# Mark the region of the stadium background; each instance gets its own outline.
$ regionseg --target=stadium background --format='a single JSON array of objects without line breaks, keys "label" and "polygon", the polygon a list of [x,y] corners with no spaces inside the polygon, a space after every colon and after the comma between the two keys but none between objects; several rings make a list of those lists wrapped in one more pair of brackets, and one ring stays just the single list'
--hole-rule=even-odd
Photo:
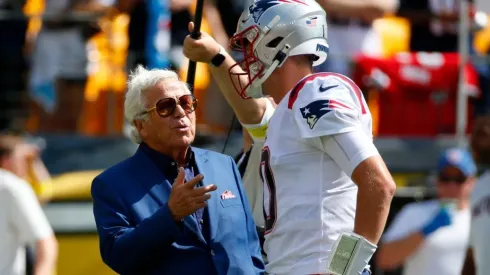
[{"label": "stadium background", "polygon": [[[126,78],[126,59],[128,43],[127,29],[129,22],[128,15],[115,10],[97,20],[103,30],[88,41],[89,75],[84,97],[83,114],[79,121],[78,130],[74,133],[61,134],[47,133],[37,134],[39,123],[37,114],[31,109],[19,110],[21,116],[26,117],[25,124],[26,133],[31,133],[36,142],[44,145],[43,160],[54,179],[49,183],[38,183],[34,177],[31,182],[39,197],[49,199],[44,208],[57,236],[60,247],[57,274],[113,274],[102,262],[99,255],[98,242],[92,214],[91,201],[89,192],[91,181],[100,171],[132,154],[137,149],[124,134],[123,104]],[[394,177],[398,188],[390,216],[391,218],[405,203],[433,197],[432,178],[439,151],[457,144],[453,134],[439,135],[423,133],[412,133],[408,135],[398,135],[394,129],[394,134],[384,135],[374,131],[377,136],[375,142],[386,161]],[[226,104],[222,101],[215,101],[206,97],[210,83],[210,75],[205,65],[199,63],[195,85],[195,93],[201,103],[198,114],[198,138],[195,145],[234,155],[241,149],[241,133],[236,124],[227,143],[227,130],[230,126],[232,116],[225,116],[220,120],[212,119],[213,104]],[[408,51],[408,41],[411,28],[405,19],[394,17],[387,17],[375,21],[374,28],[382,37],[384,58],[388,59],[397,53]],[[374,87],[367,91],[369,104],[375,120],[375,129],[381,129],[380,123],[391,123],[388,117],[396,118],[407,114],[389,114],[381,112],[383,101]],[[23,13],[29,17],[28,33],[34,35],[40,30],[41,24],[40,16],[44,11],[44,0],[27,0]],[[488,63],[484,57],[490,52],[490,26],[476,34],[473,42],[476,50],[482,57],[482,62]],[[201,29],[213,33],[205,18]],[[185,79],[186,71],[185,67],[179,68],[179,74]],[[194,11],[194,5],[189,5],[191,15]],[[374,275],[383,274],[374,268]]]}]

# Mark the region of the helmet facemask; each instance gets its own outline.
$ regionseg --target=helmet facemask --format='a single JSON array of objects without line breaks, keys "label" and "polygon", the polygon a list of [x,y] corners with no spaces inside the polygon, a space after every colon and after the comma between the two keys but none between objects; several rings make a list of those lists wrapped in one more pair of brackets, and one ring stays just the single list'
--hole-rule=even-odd
[{"label": "helmet facemask", "polygon": [[[280,45],[284,37],[276,37],[264,46],[272,51],[270,52],[276,52],[271,64],[267,64],[261,61],[257,55],[257,48],[272,26],[276,24],[280,17],[276,17],[262,30],[255,25],[250,26],[243,31],[234,35],[231,39],[230,46],[233,50],[241,51],[244,57],[242,61],[235,64],[228,70],[233,84],[236,90],[242,98],[258,98],[263,97],[261,86],[262,84],[276,68],[281,66],[287,58],[287,53],[289,50],[289,45]],[[239,66],[243,69],[244,73],[240,73],[232,72],[235,66]],[[247,78],[245,82],[246,84],[242,86],[239,78],[244,76]],[[278,51],[278,47],[283,48]]]},{"label": "helmet facemask", "polygon": [[[254,82],[263,74],[265,67],[255,54],[254,47],[263,36],[260,35],[260,31],[257,26],[253,25],[246,29],[242,32],[234,35],[231,39],[230,46],[233,50],[240,51],[243,56],[243,60],[233,65],[229,70],[230,77],[235,89],[242,98],[261,97],[263,92],[256,90],[257,86],[260,87],[261,83],[257,85]],[[233,69],[237,66],[241,67],[243,71],[242,73],[233,72]],[[250,91],[255,88],[255,92]]]}]

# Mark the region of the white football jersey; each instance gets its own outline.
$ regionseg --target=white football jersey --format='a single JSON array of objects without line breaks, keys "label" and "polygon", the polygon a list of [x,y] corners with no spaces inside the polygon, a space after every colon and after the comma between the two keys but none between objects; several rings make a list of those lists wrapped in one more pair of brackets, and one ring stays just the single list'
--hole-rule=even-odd
[{"label": "white football jersey", "polygon": [[[261,157],[261,176],[264,183],[264,207],[266,230],[264,249],[269,261],[265,270],[270,274],[317,274],[326,272],[329,251],[342,231],[353,231],[356,206],[357,188],[350,177],[357,165],[365,159],[378,153],[372,142],[372,118],[360,89],[348,78],[342,75],[333,73],[320,73],[307,76],[302,80],[281,100],[269,122],[266,140]],[[324,141],[331,139],[335,143],[335,137],[355,133],[364,137],[362,144],[367,145],[354,148],[338,146]]]}]

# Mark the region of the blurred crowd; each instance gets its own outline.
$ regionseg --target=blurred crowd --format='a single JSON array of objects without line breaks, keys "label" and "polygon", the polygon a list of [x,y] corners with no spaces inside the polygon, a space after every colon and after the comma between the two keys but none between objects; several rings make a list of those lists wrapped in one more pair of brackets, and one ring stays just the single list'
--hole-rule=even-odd
[{"label": "blurred crowd", "polygon": [[[123,106],[127,76],[139,63],[149,68],[172,68],[185,80],[188,60],[183,55],[182,46],[195,11],[195,0],[169,0],[165,1],[129,0],[0,0],[0,133],[0,172],[7,170],[31,183],[39,199],[42,205],[50,196],[50,190],[39,190],[51,177],[40,158],[39,151],[42,146],[39,142],[18,138],[17,134],[70,134],[96,136],[120,135],[125,133]],[[351,76],[362,89],[371,108],[377,136],[412,136],[435,137],[441,134],[454,135],[456,131],[457,94],[460,89],[468,96],[466,132],[470,131],[475,118],[490,112],[490,28],[487,23],[489,17],[470,6],[469,11],[468,41],[459,42],[459,1],[374,0],[360,6],[339,4],[344,0],[317,0],[328,13],[329,59],[316,70],[336,72]],[[424,227],[427,236],[444,227],[451,228],[439,234],[450,239],[455,235],[469,234],[469,229],[461,224],[469,224],[469,198],[477,173],[469,153],[453,149],[443,153],[438,168],[437,192],[440,197],[456,201],[457,219],[448,219],[449,211],[445,208],[432,216],[420,218],[420,213],[427,213],[438,205],[433,202],[411,206],[403,211],[387,233],[377,263],[384,269],[394,269],[409,259],[409,274],[435,274],[430,267],[422,271],[418,269],[425,258],[444,249],[431,242],[416,257],[408,257],[417,247],[401,247],[400,240],[406,238],[423,246],[423,241],[410,236],[406,224],[417,218],[421,223],[414,226]],[[193,88],[200,105],[196,112],[199,135],[225,135],[234,114],[219,91],[205,64],[199,63]],[[17,213],[20,228],[33,228],[16,237],[19,243],[36,242],[38,252],[32,262],[42,263],[39,270],[53,268],[57,254],[56,241],[47,221],[38,215],[35,196],[20,183],[21,187],[12,189],[27,201],[30,211]],[[234,33],[241,13],[252,0],[205,0],[202,30],[209,33],[229,52],[228,41]],[[459,81],[460,44],[465,44],[470,56],[463,81]],[[457,255],[450,255],[443,261],[456,262],[462,267],[467,243],[456,243]],[[8,252],[0,239],[0,269]],[[18,274],[22,274],[25,264],[16,262]],[[239,53],[232,53],[236,60],[240,59]],[[13,242],[5,245],[17,248]]]},{"label": "blurred crowd", "polygon": [[[120,133],[124,128],[122,109],[127,73],[140,63],[148,67],[169,67],[178,71],[184,80],[188,63],[182,52],[182,44],[188,32],[187,25],[193,17],[195,0],[170,1],[102,0],[80,1],[51,1],[39,0],[9,1],[0,1],[0,79],[3,84],[0,89],[0,129],[18,131],[102,135]],[[329,59],[317,70],[342,73],[354,77],[360,86],[367,75],[383,84],[382,77],[376,76],[373,68],[367,70],[363,64],[374,62],[374,67],[404,63],[394,56],[401,52],[419,52],[454,53],[458,51],[458,1],[420,1],[416,4],[406,0],[373,1],[360,6],[339,4],[338,0],[319,1],[328,13]],[[468,51],[472,54],[468,76],[477,87],[470,93],[474,98],[470,107],[477,114],[484,113],[489,109],[488,88],[488,61],[486,57],[490,47],[490,28],[486,27],[487,16],[477,12],[470,12]],[[194,90],[203,107],[198,113],[201,133],[221,134],[228,128],[232,112],[220,94],[205,64],[198,64]],[[205,1],[203,30],[211,33],[216,40],[228,50],[228,41],[235,31],[237,19],[248,1],[215,0]],[[415,57],[409,69],[400,68],[404,73],[384,73],[393,79],[406,77],[410,82],[432,82],[423,75],[432,74],[434,79],[451,73],[451,68],[446,68],[441,72],[432,72],[429,62],[438,56]],[[448,88],[435,84],[430,89],[446,89],[448,94],[454,94],[458,87],[457,81]],[[378,99],[373,95],[369,105],[386,105],[394,99]],[[447,67],[458,68],[458,61],[444,56]],[[455,105],[451,104],[449,115],[455,116]],[[379,121],[387,116],[381,107]]]}]

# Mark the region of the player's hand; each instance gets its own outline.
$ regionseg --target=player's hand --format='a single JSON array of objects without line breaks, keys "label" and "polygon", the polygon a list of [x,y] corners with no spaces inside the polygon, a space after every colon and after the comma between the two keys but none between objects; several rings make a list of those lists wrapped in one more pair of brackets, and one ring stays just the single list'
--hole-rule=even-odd
[{"label": "player's hand", "polygon": [[185,170],[181,167],[172,187],[168,202],[168,206],[175,221],[180,221],[185,217],[206,206],[206,202],[211,196],[210,192],[216,190],[218,186],[211,185],[195,188],[196,185],[203,179],[203,175],[199,174],[188,182],[185,182]]},{"label": "player's hand", "polygon": [[422,234],[426,237],[440,228],[443,227],[450,225],[452,221],[451,215],[449,211],[446,207],[441,207],[438,213],[434,216],[432,220],[427,223],[422,230]]},{"label": "player's hand", "polygon": [[[195,40],[189,35],[185,38],[183,46],[183,52],[186,57],[193,61],[200,62],[209,63],[212,59],[219,51],[221,47],[216,41],[215,39],[205,32],[201,32],[201,36]],[[190,32],[194,31],[194,23],[190,22],[188,26]]]}]

